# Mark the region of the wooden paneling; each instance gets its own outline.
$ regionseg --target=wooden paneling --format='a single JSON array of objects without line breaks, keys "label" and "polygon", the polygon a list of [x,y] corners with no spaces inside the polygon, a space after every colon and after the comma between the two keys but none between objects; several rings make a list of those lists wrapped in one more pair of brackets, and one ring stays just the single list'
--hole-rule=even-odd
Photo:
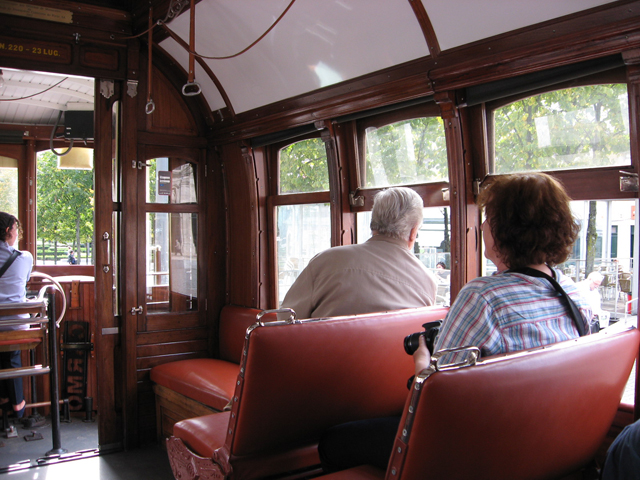
[{"label": "wooden paneling", "polygon": [[35,70],[92,77],[121,79],[125,78],[127,53],[123,38],[95,28],[96,24],[104,24],[103,18],[96,22],[94,17],[92,26],[83,26],[60,24],[39,20],[6,15],[1,15],[0,20],[0,30],[4,45],[9,42],[26,47],[18,52],[0,48],[0,62],[2,66],[30,70]]},{"label": "wooden paneling", "polygon": [[144,119],[139,122],[146,126],[145,130],[149,132],[179,135],[196,136],[198,133],[196,124],[180,94],[176,89],[158,69],[154,69],[152,75],[151,98],[155,104],[155,110],[150,114],[144,113],[147,100],[148,83],[147,72],[143,69],[139,86],[138,115]]},{"label": "wooden paneling", "polygon": [[258,201],[254,166],[249,155],[242,155],[240,147],[236,144],[221,146],[221,156],[224,164],[227,200],[227,223],[228,227],[227,250],[227,270],[228,274],[227,287],[227,303],[250,307],[258,307],[258,263],[257,259],[258,239]]}]

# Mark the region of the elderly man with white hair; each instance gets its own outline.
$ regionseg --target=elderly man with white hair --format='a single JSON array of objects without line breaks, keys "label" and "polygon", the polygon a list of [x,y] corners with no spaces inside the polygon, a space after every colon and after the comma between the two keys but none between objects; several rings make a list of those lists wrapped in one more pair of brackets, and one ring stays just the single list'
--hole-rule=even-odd
[{"label": "elderly man with white hair", "polygon": [[378,192],[374,198],[371,223],[372,237],[365,243],[331,248],[316,255],[304,269],[286,294],[281,307],[293,308],[298,318],[309,318],[356,314],[433,305],[436,296],[437,284],[435,277],[413,254],[413,247],[423,219],[423,200],[414,190],[404,187],[393,187]]}]

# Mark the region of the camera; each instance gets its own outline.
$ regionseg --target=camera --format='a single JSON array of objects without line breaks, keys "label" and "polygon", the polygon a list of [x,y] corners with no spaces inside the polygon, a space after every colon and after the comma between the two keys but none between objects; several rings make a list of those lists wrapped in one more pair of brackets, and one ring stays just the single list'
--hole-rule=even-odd
[{"label": "camera", "polygon": [[442,320],[430,322],[421,325],[426,330],[423,332],[419,332],[411,334],[405,337],[404,342],[404,348],[406,353],[412,356],[419,346],[419,340],[420,336],[424,336],[427,347],[432,355],[433,351],[435,340],[439,332]]}]

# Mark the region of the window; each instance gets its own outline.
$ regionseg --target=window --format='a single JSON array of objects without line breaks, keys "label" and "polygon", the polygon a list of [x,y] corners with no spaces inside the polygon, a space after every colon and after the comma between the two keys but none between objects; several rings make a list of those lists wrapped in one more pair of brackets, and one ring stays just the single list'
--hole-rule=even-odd
[{"label": "window", "polygon": [[626,84],[606,84],[585,86],[553,91],[526,98],[494,110],[493,120],[494,132],[493,158],[488,172],[498,174],[528,171],[543,171],[577,168],[630,165],[628,98]]},{"label": "window", "polygon": [[[36,265],[55,265],[72,264],[93,265],[94,196],[93,169],[71,167],[67,168],[60,164],[60,159],[65,159],[48,150],[37,154],[37,190]],[[85,162],[85,165],[92,165],[92,149],[81,149],[90,151],[90,162]]]},{"label": "window", "polygon": [[146,201],[149,203],[164,204],[197,204],[194,165],[186,161],[174,158],[161,157],[163,158],[154,158],[147,160],[147,174],[148,178],[147,185]]},{"label": "window", "polygon": [[278,300],[280,305],[290,287],[301,272],[316,254],[331,247],[330,207],[328,203],[319,203],[303,205],[285,205],[276,207],[277,228],[278,288],[279,296]]},{"label": "window", "polygon": [[0,156],[0,211],[6,212],[18,217],[18,163],[16,159],[2,156]]},{"label": "window", "polygon": [[197,250],[198,228],[197,181],[197,164],[187,159],[172,156],[146,159],[147,178],[145,195],[146,207],[146,304],[148,312],[155,314],[191,312],[198,310],[198,259]]},{"label": "window", "polygon": [[329,190],[329,185],[326,150],[324,143],[320,138],[313,138],[291,144],[281,149],[279,153],[279,169],[280,175],[279,190],[280,194],[316,192]]},{"label": "window", "polygon": [[196,311],[198,294],[197,289],[197,213],[173,213],[147,212],[146,216],[147,254],[146,304],[149,312],[175,312]]},{"label": "window", "polygon": [[280,193],[270,198],[273,214],[274,227],[276,234],[276,250],[277,302],[281,304],[288,290],[300,273],[315,255],[331,247],[331,211],[329,201],[329,185],[328,162],[325,145],[322,139],[315,137],[302,140],[272,149],[277,152],[277,168],[279,181],[276,190]]},{"label": "window", "polygon": [[367,126],[364,130],[364,164],[361,168],[361,185],[366,188],[376,188],[448,180],[447,154],[443,123],[441,117],[421,117],[380,126]]}]

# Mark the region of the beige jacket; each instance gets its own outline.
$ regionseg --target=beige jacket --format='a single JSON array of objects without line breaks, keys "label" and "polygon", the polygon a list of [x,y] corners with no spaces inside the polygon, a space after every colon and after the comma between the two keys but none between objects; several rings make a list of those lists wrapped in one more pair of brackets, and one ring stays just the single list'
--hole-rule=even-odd
[{"label": "beige jacket", "polygon": [[312,259],[293,284],[283,300],[282,307],[292,308],[296,312],[297,318],[311,318],[375,312],[433,305],[435,299],[437,284],[436,278],[409,250],[405,241],[377,234],[362,244],[335,247],[321,252]]}]

